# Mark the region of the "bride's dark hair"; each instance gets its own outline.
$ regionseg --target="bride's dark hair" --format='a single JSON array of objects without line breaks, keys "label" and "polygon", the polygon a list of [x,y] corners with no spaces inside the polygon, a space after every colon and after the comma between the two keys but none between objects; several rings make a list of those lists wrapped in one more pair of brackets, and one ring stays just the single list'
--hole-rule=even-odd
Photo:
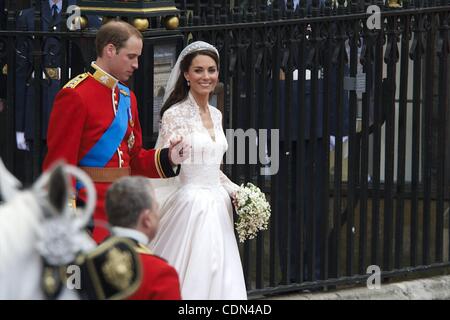
[{"label": "bride's dark hair", "polygon": [[208,50],[200,50],[189,54],[180,62],[180,75],[171,94],[163,105],[160,112],[160,117],[162,118],[165,111],[166,111],[172,106],[181,101],[185,100],[188,95],[189,87],[183,73],[188,71],[193,59],[199,55],[205,55],[211,57],[216,63],[218,69],[219,67],[219,58],[215,52]]}]

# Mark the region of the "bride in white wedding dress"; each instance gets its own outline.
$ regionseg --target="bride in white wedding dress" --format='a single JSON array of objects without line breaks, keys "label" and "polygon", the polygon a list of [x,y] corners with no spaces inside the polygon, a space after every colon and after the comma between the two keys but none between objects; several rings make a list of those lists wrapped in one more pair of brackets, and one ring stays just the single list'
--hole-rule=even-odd
[{"label": "bride in white wedding dress", "polygon": [[177,136],[181,136],[192,145],[191,157],[183,163],[178,176],[167,181],[154,181],[156,196],[161,206],[161,218],[159,230],[150,247],[156,254],[166,259],[178,271],[183,299],[247,299],[243,272],[234,230],[231,199],[238,186],[229,180],[220,169],[221,160],[228,147],[222,126],[222,116],[220,111],[208,104],[209,95],[214,89],[218,81],[219,56],[215,47],[199,40],[186,47],[181,53],[169,79],[161,112],[162,116],[157,148],[168,145],[171,139]]}]

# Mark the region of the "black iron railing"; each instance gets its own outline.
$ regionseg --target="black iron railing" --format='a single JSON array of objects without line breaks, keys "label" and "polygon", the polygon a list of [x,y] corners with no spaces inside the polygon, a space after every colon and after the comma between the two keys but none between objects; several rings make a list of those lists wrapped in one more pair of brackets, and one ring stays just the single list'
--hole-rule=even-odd
[{"label": "black iron railing", "polygon": [[[257,174],[264,165],[225,166],[237,182],[252,181],[265,189],[270,196],[273,212],[270,230],[253,242],[242,245],[242,255],[248,287],[255,294],[267,291],[267,286],[281,292],[279,285],[288,285],[293,290],[323,285],[345,277],[364,275],[369,265],[377,265],[388,275],[391,270],[411,270],[414,266],[448,262],[448,234],[449,166],[445,164],[449,154],[449,134],[445,132],[445,120],[448,127],[448,83],[441,81],[448,76],[449,2],[403,2],[403,7],[394,9],[380,1],[351,1],[346,7],[343,1],[305,4],[295,8],[290,0],[284,5],[267,6],[265,1],[234,1],[234,6],[227,1],[185,1],[178,4],[182,12],[180,29],[186,39],[209,41],[217,46],[222,57],[221,78],[225,86],[225,124],[230,128],[280,129],[280,169],[278,174],[268,177]],[[380,27],[369,29],[366,22],[372,14],[365,11],[370,4],[380,8]],[[330,151],[330,136],[334,136],[336,142],[334,150]],[[358,87],[360,78],[365,85],[364,90]],[[330,174],[330,164],[335,170]]]}]

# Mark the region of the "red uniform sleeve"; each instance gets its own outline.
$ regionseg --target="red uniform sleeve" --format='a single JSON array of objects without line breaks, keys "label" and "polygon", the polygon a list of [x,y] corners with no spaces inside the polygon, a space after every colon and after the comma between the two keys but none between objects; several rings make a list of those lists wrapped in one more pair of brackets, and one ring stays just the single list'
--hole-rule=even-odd
[{"label": "red uniform sleeve", "polygon": [[175,176],[177,174],[173,169],[170,163],[169,158],[168,149],[151,149],[147,150],[142,147],[142,131],[139,120],[136,98],[133,92],[131,92],[131,101],[134,124],[133,132],[135,136],[135,146],[130,151],[130,159],[131,175],[137,175],[146,176],[150,178],[166,178]]},{"label": "red uniform sleeve", "polygon": [[60,91],[56,96],[50,117],[47,138],[48,151],[43,166],[44,170],[48,169],[54,162],[62,159],[70,164],[77,165],[82,134],[85,123],[87,112],[82,100],[74,89],[66,88]]}]

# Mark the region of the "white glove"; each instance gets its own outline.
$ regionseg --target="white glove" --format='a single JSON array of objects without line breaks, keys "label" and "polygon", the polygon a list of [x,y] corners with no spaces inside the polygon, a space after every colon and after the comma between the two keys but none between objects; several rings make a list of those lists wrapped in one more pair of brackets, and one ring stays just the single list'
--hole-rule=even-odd
[{"label": "white glove", "polygon": [[16,136],[17,148],[20,150],[24,150],[29,151],[29,147],[25,139],[24,132],[16,132]]}]

